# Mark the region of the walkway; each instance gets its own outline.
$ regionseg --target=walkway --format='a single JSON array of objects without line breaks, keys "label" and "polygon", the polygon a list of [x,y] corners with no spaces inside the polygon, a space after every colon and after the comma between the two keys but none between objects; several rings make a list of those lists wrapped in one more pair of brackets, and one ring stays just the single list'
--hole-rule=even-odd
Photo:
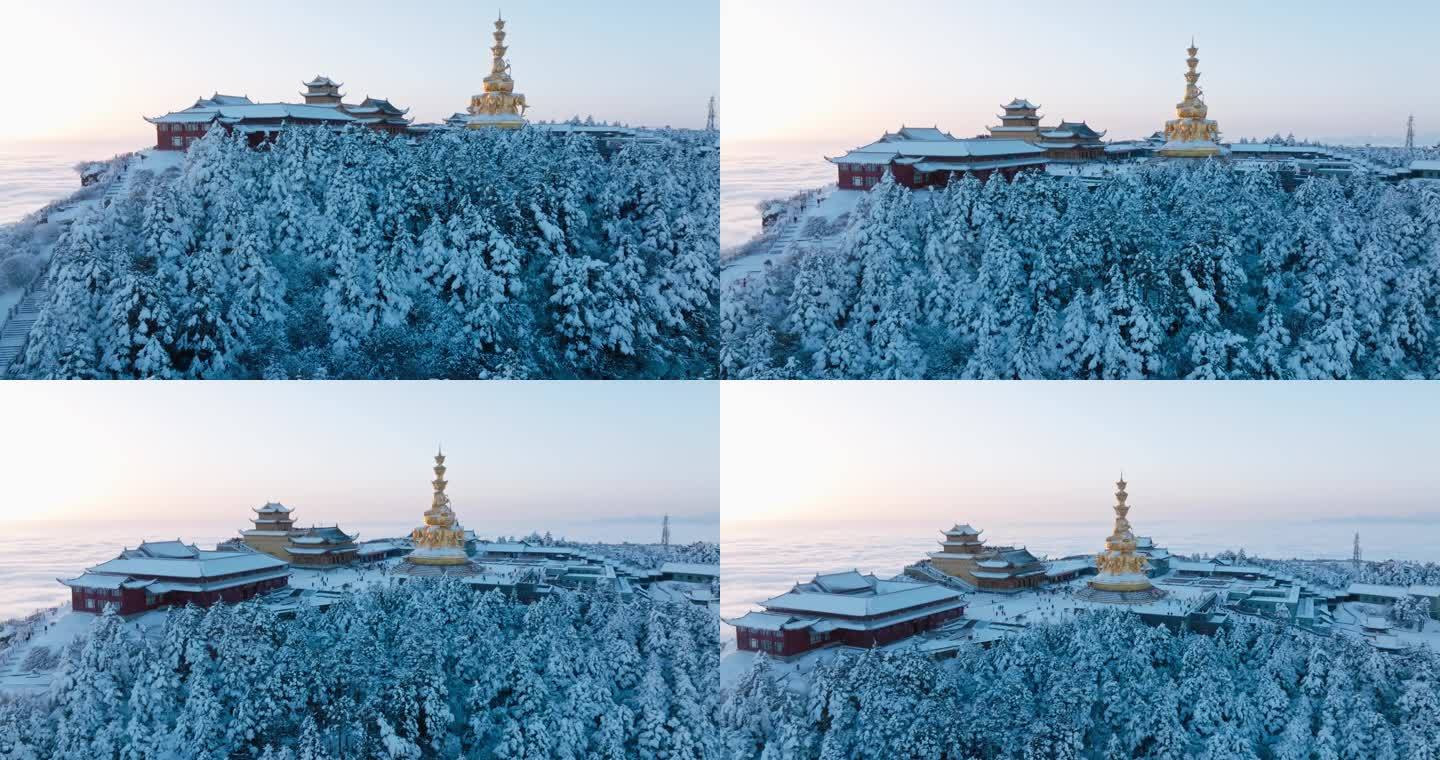
[{"label": "walkway", "polygon": [[41,309],[48,298],[49,271],[47,267],[30,286],[23,297],[6,315],[3,325],[0,329],[0,374],[9,374],[17,358],[22,354],[31,329],[38,318]]}]

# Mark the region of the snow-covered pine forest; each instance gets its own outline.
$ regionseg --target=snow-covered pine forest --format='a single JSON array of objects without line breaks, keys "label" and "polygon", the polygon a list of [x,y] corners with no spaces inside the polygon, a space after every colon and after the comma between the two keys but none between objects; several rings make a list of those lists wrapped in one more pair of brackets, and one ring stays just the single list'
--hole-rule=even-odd
[{"label": "snow-covered pine forest", "polygon": [[159,635],[142,640],[108,613],[66,654],[51,694],[0,701],[0,757],[20,759],[263,758],[267,760],[317,760],[332,758],[696,758],[716,756],[718,693],[718,624],[712,612],[693,606],[560,592],[531,606],[512,602],[496,592],[477,595],[455,581],[376,587],[350,595],[325,612],[303,611],[295,620],[280,620],[258,603],[172,611]]},{"label": "snow-covered pine forest", "polygon": [[30,337],[19,371],[31,378],[713,378],[717,351],[718,153],[707,133],[671,131],[660,142],[631,144],[608,158],[585,136],[562,141],[538,130],[450,132],[417,139],[387,137],[369,130],[295,129],[287,130],[270,150],[255,151],[217,129],[192,147],[178,174],[129,176],[117,201],[82,213],[57,242],[49,267],[51,295]]},{"label": "snow-covered pine forest", "polygon": [[607,543],[601,544],[576,544],[581,548],[604,555],[624,564],[642,568],[655,569],[668,562],[720,565],[721,558],[719,543],[698,541],[690,544],[676,544],[665,546],[658,544]]},{"label": "snow-covered pine forest", "polygon": [[1012,182],[964,179],[933,195],[912,193],[887,179],[858,203],[836,248],[802,252],[724,290],[721,308],[722,378],[1400,378],[1440,376],[1440,301],[1440,183],[1417,181],[1387,184],[1364,172],[1345,180],[1310,179],[1288,193],[1273,170],[1246,171],[1206,162],[1142,167],[1088,189],[1078,181],[1024,172]]},{"label": "snow-covered pine forest", "polygon": [[921,654],[872,651],[822,664],[806,676],[807,689],[793,689],[776,681],[763,652],[725,695],[720,717],[727,751],[736,757],[787,758],[983,758],[1031,760],[1162,758],[1173,760],[1338,760],[1345,758],[1388,760],[1440,758],[1440,658],[1424,651],[1396,657],[1343,637],[1323,638],[1279,624],[1241,619],[1218,635],[1173,635],[1166,629],[1145,626],[1127,612],[1098,612],[1066,624],[1037,626],[986,649],[962,648],[954,659],[937,660]]}]

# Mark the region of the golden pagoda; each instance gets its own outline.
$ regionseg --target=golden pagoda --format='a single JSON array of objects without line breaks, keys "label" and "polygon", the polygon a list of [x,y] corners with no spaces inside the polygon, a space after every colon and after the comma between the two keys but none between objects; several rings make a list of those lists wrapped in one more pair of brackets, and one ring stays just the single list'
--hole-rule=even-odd
[{"label": "golden pagoda", "polygon": [[504,57],[507,51],[505,25],[503,18],[497,18],[495,25],[492,66],[490,74],[484,79],[483,92],[472,96],[468,110],[467,128],[474,129],[488,128],[517,129],[525,126],[524,112],[528,107],[524,94],[514,93],[514,82],[510,74],[510,66]]},{"label": "golden pagoda", "polygon": [[1147,574],[1149,563],[1145,556],[1136,552],[1136,540],[1129,522],[1126,485],[1123,475],[1117,483],[1114,527],[1111,535],[1107,537],[1105,550],[1096,556],[1097,575],[1088,582],[1087,587],[1075,595],[1087,600],[1125,603],[1142,603],[1161,598],[1165,594],[1162,590],[1155,588]]},{"label": "golden pagoda", "polygon": [[410,537],[414,548],[400,568],[402,572],[418,575],[460,575],[473,574],[479,571],[465,551],[465,529],[458,523],[445,490],[448,483],[445,479],[445,456],[438,450],[435,459],[432,505],[424,514],[424,525],[413,530]]},{"label": "golden pagoda", "polygon": [[1203,92],[1197,83],[1199,79],[1197,49],[1192,38],[1191,45],[1188,50],[1185,97],[1176,105],[1178,119],[1167,121],[1165,129],[1166,142],[1158,151],[1161,156],[1196,158],[1222,156],[1227,151],[1219,144],[1220,134],[1217,122],[1207,119],[1208,108],[1203,98]]}]

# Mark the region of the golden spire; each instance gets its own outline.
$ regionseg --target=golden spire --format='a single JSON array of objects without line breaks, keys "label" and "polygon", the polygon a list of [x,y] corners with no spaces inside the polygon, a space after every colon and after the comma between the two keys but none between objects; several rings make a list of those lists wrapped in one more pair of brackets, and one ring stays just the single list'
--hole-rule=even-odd
[{"label": "golden spire", "polygon": [[1115,520],[1112,534],[1106,539],[1105,550],[1096,556],[1098,575],[1088,584],[1093,588],[1106,591],[1148,591],[1152,587],[1146,575],[1149,560],[1142,554],[1136,553],[1136,541],[1128,516],[1129,511],[1127,485],[1123,473],[1116,483],[1114,512]]},{"label": "golden spire", "polygon": [[471,128],[497,127],[502,128],[519,128],[525,124],[524,113],[528,107],[524,95],[514,92],[514,81],[510,74],[511,68],[505,57],[509,49],[505,43],[507,36],[503,15],[498,15],[494,25],[492,52],[492,67],[489,75],[484,78],[483,93],[472,96],[468,112],[471,116],[467,125]]},{"label": "golden spire", "polygon": [[1203,92],[1197,84],[1201,74],[1198,70],[1198,50],[1192,34],[1187,60],[1186,85],[1183,99],[1176,106],[1177,119],[1166,122],[1165,134],[1168,143],[1159,150],[1161,155],[1175,157],[1204,157],[1220,155],[1224,152],[1219,143],[1219,129],[1217,123],[1208,119],[1208,106],[1204,101]]},{"label": "golden spire", "polygon": [[457,521],[445,490],[448,484],[445,475],[447,470],[443,450],[437,448],[434,468],[432,504],[424,514],[424,525],[413,530],[410,538],[416,547],[409,558],[410,563],[435,565],[465,564],[468,560],[464,550],[464,529]]}]

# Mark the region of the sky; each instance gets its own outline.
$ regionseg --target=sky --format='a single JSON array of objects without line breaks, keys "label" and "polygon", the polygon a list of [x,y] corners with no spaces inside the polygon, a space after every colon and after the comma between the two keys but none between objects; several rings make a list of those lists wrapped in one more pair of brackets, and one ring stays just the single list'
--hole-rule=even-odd
[{"label": "sky", "polygon": [[1438,64],[1422,36],[1440,27],[1440,4],[1429,0],[1395,0],[1359,5],[1349,0],[1210,0],[1194,3],[1107,0],[1103,3],[1033,0],[1024,3],[836,0],[724,0],[721,7],[723,140],[834,143],[836,152],[900,127],[938,125],[959,137],[975,136],[997,122],[998,105],[1020,96],[1042,105],[1047,121],[1084,120],[1114,138],[1142,137],[1162,128],[1183,95],[1186,49],[1194,34],[1207,101],[1227,140],[1278,133],[1360,142],[1367,136],[1402,140],[1406,116],[1414,112],[1418,132],[1430,145],[1440,141],[1440,98],[1434,95]]},{"label": "sky", "polygon": [[579,0],[507,0],[503,3],[445,0],[405,3],[382,0],[256,0],[167,6],[128,0],[0,0],[0,29],[7,31],[0,47],[0,71],[6,71],[4,97],[0,101],[0,144],[36,140],[92,141],[118,138],[153,139],[153,128],[140,118],[182,109],[215,92],[250,96],[254,101],[300,101],[301,83],[320,73],[343,83],[352,103],[372,94],[409,108],[418,122],[439,120],[465,108],[490,70],[493,19],[503,9],[516,90],[527,95],[532,120],[553,120],[593,114],[597,119],[655,126],[703,127],[708,98],[719,89],[718,3],[629,0],[617,5]]},{"label": "sky", "polygon": [[486,518],[527,518],[541,531],[547,518],[563,521],[645,518],[654,526],[665,512],[677,520],[718,521],[718,391],[714,383],[652,382],[215,382],[195,383],[2,383],[0,399],[5,421],[0,450],[4,471],[0,519],[69,520],[248,519],[251,508],[275,499],[293,507],[301,524],[413,518],[417,526],[430,502],[433,456],[443,443],[451,501],[462,524],[481,531]]},{"label": "sky", "polygon": [[1132,522],[1174,519],[1265,520],[1434,517],[1440,541],[1440,443],[1440,385],[1429,383],[1004,382],[933,382],[725,383],[721,395],[722,520],[933,520],[937,525],[1085,519],[1112,507],[1114,484],[1122,470],[1129,483]]}]

